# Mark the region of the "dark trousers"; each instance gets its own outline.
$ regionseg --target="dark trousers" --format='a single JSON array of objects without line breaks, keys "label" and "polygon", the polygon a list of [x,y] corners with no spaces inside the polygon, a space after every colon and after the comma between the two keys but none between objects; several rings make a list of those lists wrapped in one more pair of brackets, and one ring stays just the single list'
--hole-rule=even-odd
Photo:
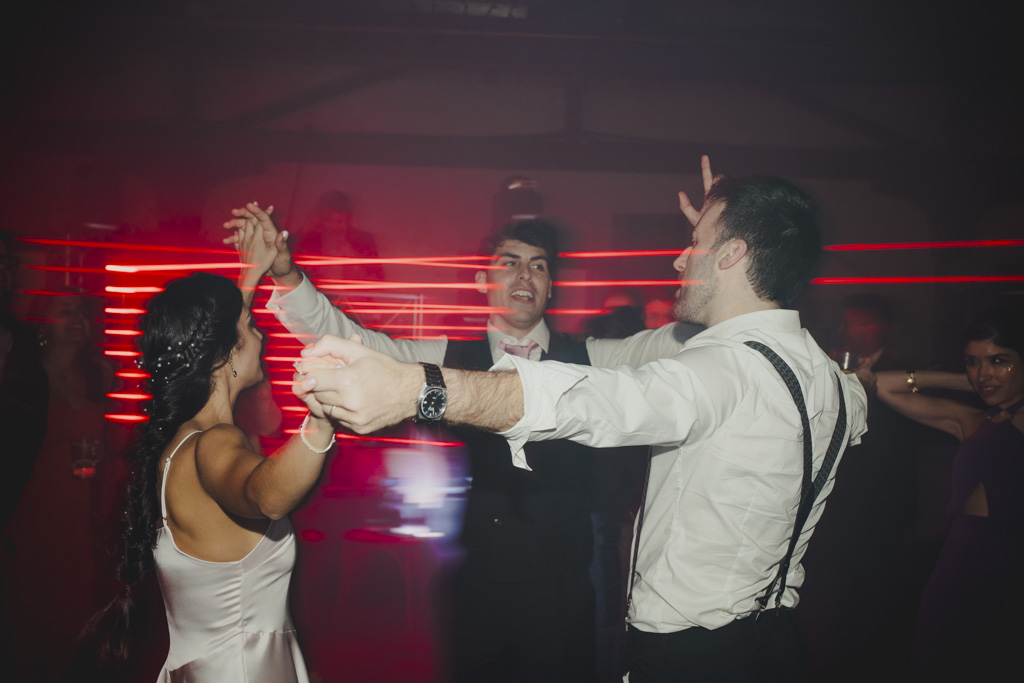
[{"label": "dark trousers", "polygon": [[644,632],[629,626],[627,654],[630,666],[629,683],[732,682],[802,681],[798,645],[788,609],[773,609],[765,612],[757,619],[751,616],[713,630],[697,627],[666,634]]},{"label": "dark trousers", "polygon": [[530,683],[592,683],[595,673],[594,590],[585,569],[574,576],[561,576],[548,581],[527,583],[493,583],[462,575],[454,588],[452,648],[451,656],[452,678],[459,683],[496,683],[504,681]]}]

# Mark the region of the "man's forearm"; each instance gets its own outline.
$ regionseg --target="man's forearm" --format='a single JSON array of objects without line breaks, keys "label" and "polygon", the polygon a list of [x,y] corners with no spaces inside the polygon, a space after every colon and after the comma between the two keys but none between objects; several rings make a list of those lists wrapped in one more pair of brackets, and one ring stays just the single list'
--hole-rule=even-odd
[{"label": "man's forearm", "polygon": [[452,424],[469,425],[493,432],[502,432],[509,429],[522,419],[524,412],[524,394],[519,374],[515,372],[486,372],[459,370],[444,368],[443,372],[448,391],[448,406],[444,420]]}]

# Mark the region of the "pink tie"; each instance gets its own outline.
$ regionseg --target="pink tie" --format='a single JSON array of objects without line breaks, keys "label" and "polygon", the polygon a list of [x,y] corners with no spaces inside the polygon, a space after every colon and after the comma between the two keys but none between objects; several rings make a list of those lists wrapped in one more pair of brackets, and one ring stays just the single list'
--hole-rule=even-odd
[{"label": "pink tie", "polygon": [[527,344],[521,345],[508,344],[503,341],[499,342],[498,348],[508,354],[519,357],[529,359],[532,352],[540,346],[537,342],[530,340]]}]

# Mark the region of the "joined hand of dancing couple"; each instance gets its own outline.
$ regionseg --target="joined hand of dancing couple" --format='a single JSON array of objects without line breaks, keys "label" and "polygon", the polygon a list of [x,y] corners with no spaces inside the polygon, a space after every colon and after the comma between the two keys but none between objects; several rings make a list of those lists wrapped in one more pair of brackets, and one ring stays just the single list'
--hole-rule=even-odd
[{"label": "joined hand of dancing couple", "polygon": [[302,350],[300,360],[296,361],[293,388],[294,393],[309,404],[317,404],[327,417],[356,433],[367,434],[416,416],[416,400],[404,400],[403,397],[416,397],[423,382],[423,370],[418,364],[404,363],[364,346],[356,335],[347,340],[330,335],[326,335]]}]

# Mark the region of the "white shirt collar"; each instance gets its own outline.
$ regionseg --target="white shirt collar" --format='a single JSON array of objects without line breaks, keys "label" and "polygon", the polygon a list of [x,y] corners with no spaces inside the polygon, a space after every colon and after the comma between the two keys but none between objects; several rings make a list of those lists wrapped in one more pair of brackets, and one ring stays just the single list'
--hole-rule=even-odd
[{"label": "white shirt collar", "polygon": [[504,340],[508,344],[522,345],[529,341],[535,341],[545,353],[549,350],[551,333],[545,322],[544,318],[526,335],[521,338],[517,338],[493,326],[488,321],[487,330],[487,335],[488,343],[493,355],[498,355],[496,350],[499,343]]},{"label": "white shirt collar", "polygon": [[770,309],[734,316],[704,330],[691,338],[690,341],[701,339],[706,336],[715,338],[730,337],[742,331],[754,329],[784,332],[797,332],[801,329],[798,311],[787,309]]}]

